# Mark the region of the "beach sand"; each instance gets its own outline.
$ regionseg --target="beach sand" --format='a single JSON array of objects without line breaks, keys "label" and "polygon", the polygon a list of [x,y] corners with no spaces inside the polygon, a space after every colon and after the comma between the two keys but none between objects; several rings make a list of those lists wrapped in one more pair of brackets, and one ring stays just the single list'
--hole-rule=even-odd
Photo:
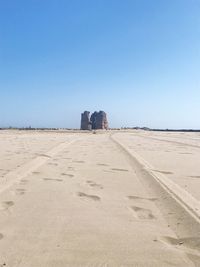
[{"label": "beach sand", "polygon": [[100,131],[95,134],[88,132],[25,131],[7,131],[1,130],[0,136],[0,266],[19,267],[110,267],[135,266],[139,267],[174,266],[188,267],[193,266],[200,266],[200,225],[199,221],[200,177],[200,133],[179,133],[135,131]]}]

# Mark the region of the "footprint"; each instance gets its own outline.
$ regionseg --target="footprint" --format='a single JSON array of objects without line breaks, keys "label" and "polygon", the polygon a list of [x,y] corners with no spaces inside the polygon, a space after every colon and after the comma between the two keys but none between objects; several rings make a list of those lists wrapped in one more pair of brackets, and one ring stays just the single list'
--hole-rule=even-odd
[{"label": "footprint", "polygon": [[110,166],[108,164],[100,163],[99,163],[96,165],[103,166]]},{"label": "footprint", "polygon": [[28,180],[24,179],[21,179],[20,182],[21,185],[24,185],[28,183]]},{"label": "footprint", "polygon": [[2,237],[4,237],[2,233],[0,233],[0,240],[4,238]]},{"label": "footprint", "polygon": [[100,184],[98,184],[92,181],[88,180],[87,183],[92,187],[97,187],[95,188],[103,189],[103,186]]},{"label": "footprint", "polygon": [[190,176],[188,177],[195,178],[200,178],[200,175],[196,175],[198,176]]},{"label": "footprint", "polygon": [[100,201],[100,197],[95,195],[89,195],[82,192],[78,192],[77,195],[81,197],[89,198],[95,201]]},{"label": "footprint", "polygon": [[1,203],[0,210],[6,210],[10,208],[10,207],[14,205],[14,202],[12,201],[5,201]]},{"label": "footprint", "polygon": [[155,217],[152,213],[151,210],[142,208],[141,207],[133,206],[130,208],[135,211],[139,219],[155,219]]},{"label": "footprint", "polygon": [[19,189],[16,189],[15,193],[18,195],[22,195],[25,194],[26,190],[21,188],[17,188]]},{"label": "footprint", "polygon": [[26,191],[26,190],[22,188],[18,188],[12,192],[16,195],[24,195]]},{"label": "footprint", "polygon": [[74,170],[74,167],[69,166],[68,169],[70,170]]},{"label": "footprint", "polygon": [[85,161],[74,161],[72,162],[81,163],[85,163]]},{"label": "footprint", "polygon": [[180,238],[176,238],[168,236],[164,236],[161,240],[168,244],[175,246],[181,246],[191,249],[195,249],[199,250],[200,248],[200,237],[192,237],[194,236],[190,237]]},{"label": "footprint", "polygon": [[37,175],[41,173],[37,171],[33,171],[35,172],[32,172],[32,174],[36,174]]},{"label": "footprint", "polygon": [[67,176],[71,178],[75,176],[73,174],[69,174],[63,173],[60,175],[64,176]]},{"label": "footprint", "polygon": [[117,171],[128,172],[128,170],[126,169],[116,168],[112,168],[112,170]]},{"label": "footprint", "polygon": [[57,166],[59,165],[57,163],[53,163],[49,162],[51,163],[47,163],[48,165]]},{"label": "footprint", "polygon": [[49,178],[43,178],[43,180],[48,181],[59,181],[59,182],[63,181],[63,179],[59,179]]},{"label": "footprint", "polygon": [[151,201],[155,201],[158,199],[156,198],[147,198],[135,196],[128,196],[129,199],[138,199]]},{"label": "footprint", "polygon": [[176,238],[167,236],[166,236],[161,239],[161,241],[162,241],[168,245],[175,246],[176,248],[181,250],[185,252],[195,265],[195,266],[199,266],[200,258],[199,254],[200,242],[200,238],[195,236],[195,237]]},{"label": "footprint", "polygon": [[158,170],[154,170],[152,171],[158,172],[164,174],[173,174],[173,172],[167,171]]}]

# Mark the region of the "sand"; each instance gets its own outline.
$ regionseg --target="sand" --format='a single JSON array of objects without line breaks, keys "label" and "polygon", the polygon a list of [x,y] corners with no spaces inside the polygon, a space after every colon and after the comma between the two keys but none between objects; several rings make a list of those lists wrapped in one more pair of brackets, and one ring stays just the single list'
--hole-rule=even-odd
[{"label": "sand", "polygon": [[25,131],[0,131],[0,266],[19,267],[79,267],[88,266],[95,267],[141,266],[145,267],[166,266],[200,266],[200,228],[198,207],[200,195],[199,191],[200,175],[199,157],[200,147],[200,133],[164,133],[137,131],[112,131],[92,133],[85,133]]}]

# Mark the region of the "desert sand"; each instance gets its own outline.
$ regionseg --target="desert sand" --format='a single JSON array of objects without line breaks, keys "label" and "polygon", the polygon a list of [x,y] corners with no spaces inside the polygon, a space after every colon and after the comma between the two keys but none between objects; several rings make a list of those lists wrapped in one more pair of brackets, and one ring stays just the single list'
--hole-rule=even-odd
[{"label": "desert sand", "polygon": [[100,131],[95,134],[89,132],[23,131],[7,131],[1,130],[0,136],[0,266],[17,267],[110,267],[135,266],[139,267],[172,266],[188,267],[193,266],[200,266],[200,163],[200,133],[182,133],[135,131]]}]

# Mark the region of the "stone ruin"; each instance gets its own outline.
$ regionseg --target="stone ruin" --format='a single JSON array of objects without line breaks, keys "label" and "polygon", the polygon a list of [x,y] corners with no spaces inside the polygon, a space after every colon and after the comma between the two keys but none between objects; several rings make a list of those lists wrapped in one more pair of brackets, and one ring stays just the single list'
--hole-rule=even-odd
[{"label": "stone ruin", "polygon": [[84,130],[91,130],[92,126],[91,128],[90,116],[90,112],[88,111],[83,111],[85,112],[81,114],[81,129]]},{"label": "stone ruin", "polygon": [[85,112],[81,114],[81,130],[104,129],[108,130],[108,122],[106,113],[103,111],[96,112],[95,110],[94,114],[93,112],[90,118],[90,112],[88,111],[83,111]]}]

